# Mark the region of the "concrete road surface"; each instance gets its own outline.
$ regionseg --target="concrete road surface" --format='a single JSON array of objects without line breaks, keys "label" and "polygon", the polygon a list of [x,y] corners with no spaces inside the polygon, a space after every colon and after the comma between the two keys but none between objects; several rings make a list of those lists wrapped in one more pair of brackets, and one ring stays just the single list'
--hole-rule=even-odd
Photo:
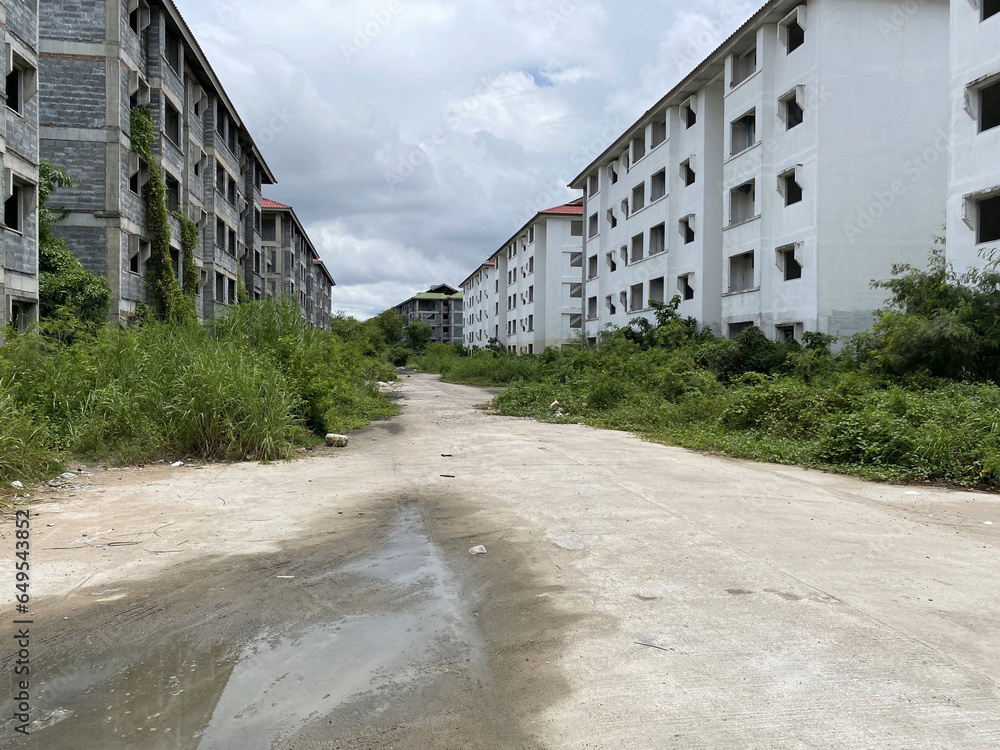
[{"label": "concrete road surface", "polygon": [[[1000,730],[1000,498],[979,493],[873,484],[817,472],[715,458],[646,443],[626,434],[497,417],[478,409],[491,394],[417,375],[401,379],[401,416],[357,434],[347,450],[322,451],[288,464],[94,470],[41,497],[32,514],[30,735],[17,734],[16,702],[3,701],[0,746],[52,750],[165,749],[500,748],[769,748],[999,748]],[[0,651],[4,689],[17,659],[10,637]],[[0,525],[3,558],[13,560],[13,524]]]}]

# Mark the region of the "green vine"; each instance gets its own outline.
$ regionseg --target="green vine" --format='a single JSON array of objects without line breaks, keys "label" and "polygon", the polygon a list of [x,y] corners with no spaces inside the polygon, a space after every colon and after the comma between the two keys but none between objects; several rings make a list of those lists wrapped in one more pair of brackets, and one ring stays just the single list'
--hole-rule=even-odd
[{"label": "green vine", "polygon": [[[152,147],[154,142],[154,124],[149,107],[142,106],[132,109],[130,120],[132,150],[147,162],[148,180],[142,193],[147,210],[147,224],[152,235],[150,260],[147,268],[146,283],[151,295],[152,307],[158,317],[169,322],[185,322],[198,320],[193,294],[185,294],[173,270],[170,253],[171,234],[169,224],[169,213],[166,203],[166,190],[161,171],[155,159]],[[185,252],[185,278],[189,267],[187,250]],[[190,266],[194,267],[192,246],[192,262]],[[193,291],[197,288],[192,286],[188,291]]]},{"label": "green vine", "polygon": [[197,295],[197,287],[200,281],[200,275],[195,258],[195,254],[200,238],[199,229],[197,223],[182,213],[178,212],[174,214],[180,223],[182,231],[181,238],[183,265],[183,292],[185,297],[189,298],[190,302],[194,305]]}]

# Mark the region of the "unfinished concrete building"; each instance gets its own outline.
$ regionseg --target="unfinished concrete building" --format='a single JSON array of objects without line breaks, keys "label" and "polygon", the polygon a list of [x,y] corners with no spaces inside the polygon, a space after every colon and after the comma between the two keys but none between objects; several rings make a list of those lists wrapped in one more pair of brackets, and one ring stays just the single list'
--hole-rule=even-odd
[{"label": "unfinished concrete building", "polygon": [[255,273],[261,277],[264,296],[272,298],[288,298],[296,301],[304,318],[316,328],[330,329],[332,314],[331,306],[332,290],[336,283],[311,241],[292,207],[265,198],[262,203],[262,251],[255,256]]},{"label": "unfinished concrete building", "polygon": [[[135,316],[139,303],[148,301],[144,278],[152,244],[142,195],[149,168],[131,147],[131,110],[148,105],[154,124],[153,152],[163,173],[169,212],[186,214],[199,228],[197,305],[200,316],[209,320],[237,300],[241,279],[251,299],[264,297],[265,285],[260,269],[261,187],[276,181],[184,19],[169,0],[42,0],[39,58],[42,156],[68,171],[77,182],[75,187],[59,191],[53,201],[70,211],[56,230],[88,270],[107,277],[112,289],[111,320],[125,322]],[[170,215],[171,252],[177,277],[183,280],[180,221]]]},{"label": "unfinished concrete building", "polygon": [[[608,325],[624,326],[637,317],[653,318],[652,303],[681,298],[679,312],[727,336],[755,324],[775,340],[800,339],[806,330],[846,336],[869,328],[886,295],[870,281],[889,278],[894,263],[924,264],[946,201],[948,104],[948,1],[924,0],[912,14],[892,0],[771,0],[620,136],[571,183],[585,193],[585,335],[593,342]],[[978,18],[968,21],[985,40],[992,18],[979,25]],[[972,19],[967,0],[952,2]],[[987,188],[997,184],[988,177],[976,181]],[[985,61],[974,70],[993,71]]]},{"label": "unfinished concrete building", "polygon": [[426,292],[418,294],[393,309],[404,317],[404,325],[417,320],[422,320],[433,328],[431,343],[462,344],[464,337],[464,295],[453,287],[443,284],[432,287]]},{"label": "unfinished concrete building", "polygon": [[549,348],[559,348],[573,342],[583,325],[582,310],[583,268],[581,244],[583,233],[583,209],[581,200],[540,211],[510,238],[475,272],[463,282],[465,306],[465,345],[467,349],[483,348],[491,344],[504,346],[512,354],[538,354]]},{"label": "unfinished concrete building", "polygon": [[39,178],[38,101],[38,1],[0,0],[0,36],[5,52],[5,73],[4,94],[6,105],[0,136],[0,167],[3,177],[4,224],[0,232],[0,342],[8,325],[22,330],[38,319],[38,182]]}]

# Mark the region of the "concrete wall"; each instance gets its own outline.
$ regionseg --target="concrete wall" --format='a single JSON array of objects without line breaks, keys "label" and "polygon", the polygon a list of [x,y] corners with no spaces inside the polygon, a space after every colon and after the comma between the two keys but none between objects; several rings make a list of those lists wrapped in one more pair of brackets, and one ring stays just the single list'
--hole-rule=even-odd
[{"label": "concrete wall", "polygon": [[954,0],[951,5],[951,36],[950,173],[947,218],[947,245],[948,259],[959,272],[984,265],[983,253],[996,248],[1000,243],[979,244],[976,230],[978,222],[978,199],[1000,194],[1000,127],[980,133],[977,96],[979,86],[1000,80],[1000,13],[983,20],[981,3]]},{"label": "concrete wall", "polygon": [[37,219],[39,146],[38,43],[38,1],[3,0],[0,4],[0,44],[12,48],[15,66],[22,71],[22,94],[19,113],[13,109],[6,90],[6,77],[12,70],[6,69],[0,92],[8,100],[0,118],[0,171],[4,176],[4,202],[10,200],[15,185],[21,196],[19,210],[20,228],[4,225],[0,229],[0,341],[8,323],[24,328],[38,320],[38,234]]}]

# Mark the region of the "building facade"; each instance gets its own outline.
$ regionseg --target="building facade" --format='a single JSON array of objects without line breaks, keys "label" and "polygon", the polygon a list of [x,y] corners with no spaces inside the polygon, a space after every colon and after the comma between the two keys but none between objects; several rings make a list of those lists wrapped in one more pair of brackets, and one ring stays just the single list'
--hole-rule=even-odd
[{"label": "building facade", "polygon": [[405,325],[417,320],[425,322],[433,328],[431,343],[462,344],[464,337],[465,311],[463,293],[447,285],[439,285],[430,288],[427,292],[416,295],[393,309],[403,317]]},{"label": "building facade", "polygon": [[39,178],[38,1],[2,0],[0,4],[0,36],[5,52],[5,75],[4,94],[6,101],[0,138],[0,167],[3,175],[4,223],[0,235],[0,342],[8,325],[23,329],[38,319],[38,184]]},{"label": "building facade", "polygon": [[890,277],[892,263],[923,264],[942,222],[947,183],[948,1],[925,0],[917,13],[902,12],[892,0],[771,0],[617,140],[570,185],[584,191],[586,336],[593,341],[607,325],[625,326],[635,316],[653,317],[649,302],[681,297],[679,312],[727,336],[755,324],[775,339],[799,338],[805,330],[845,336],[869,328],[884,297],[870,282]]},{"label": "building facade", "polygon": [[989,252],[1000,247],[1000,0],[954,0],[951,5],[951,114],[950,173],[946,236],[949,262],[961,273],[972,267],[983,267]]},{"label": "building facade", "polygon": [[261,265],[261,187],[276,181],[182,16],[170,0],[42,0],[39,61],[42,156],[66,170],[77,181],[74,187],[59,191],[54,200],[70,212],[56,230],[87,269],[108,279],[112,289],[111,320],[127,322],[137,314],[137,304],[148,301],[144,280],[151,245],[142,190],[148,179],[148,167],[131,145],[131,117],[136,107],[148,107],[153,119],[154,140],[152,150],[162,172],[166,188],[174,270],[180,280],[184,276],[180,221],[173,214],[182,213],[198,224],[199,237],[195,260],[199,267],[197,301],[199,315],[209,320],[238,300],[241,282],[252,299],[265,295]]},{"label": "building facade", "polygon": [[506,242],[474,273],[463,282],[465,305],[465,347],[470,350],[496,344],[516,354],[537,354],[550,347],[559,348],[571,342],[582,329],[584,263],[580,245],[583,235],[583,211],[582,200],[540,212]]},{"label": "building facade", "polygon": [[262,297],[294,299],[299,305],[302,316],[315,328],[330,329],[332,317],[332,291],[336,283],[317,252],[292,207],[267,199],[263,199],[261,225],[262,242],[260,251],[254,255],[252,271],[261,281],[260,289]]}]

